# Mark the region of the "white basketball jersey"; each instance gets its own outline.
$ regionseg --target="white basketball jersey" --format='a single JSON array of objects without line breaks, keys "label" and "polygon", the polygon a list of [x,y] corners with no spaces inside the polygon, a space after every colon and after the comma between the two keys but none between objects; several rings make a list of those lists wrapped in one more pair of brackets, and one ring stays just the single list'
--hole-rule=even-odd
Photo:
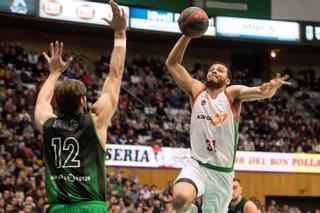
[{"label": "white basketball jersey", "polygon": [[222,92],[214,99],[210,97],[206,89],[202,89],[195,98],[192,108],[191,119],[190,139],[191,141],[191,157],[199,161],[204,164],[207,164],[219,171],[229,172],[233,170],[235,156],[238,137],[238,129],[239,117],[235,112],[230,98],[226,92]]}]

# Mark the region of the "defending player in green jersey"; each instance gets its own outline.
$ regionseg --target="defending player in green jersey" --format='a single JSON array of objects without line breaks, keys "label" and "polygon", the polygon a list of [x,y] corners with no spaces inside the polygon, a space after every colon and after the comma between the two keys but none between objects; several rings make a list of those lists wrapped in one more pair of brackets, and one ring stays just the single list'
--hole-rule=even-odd
[{"label": "defending player in green jersey", "polygon": [[[73,57],[64,62],[61,56],[63,51],[63,43],[56,42],[50,44],[50,57],[46,53],[42,53],[48,62],[50,73],[39,92],[35,109],[35,124],[44,136],[44,152],[45,170],[46,190],[48,199],[50,206],[49,212],[79,212],[83,213],[88,212],[92,212],[97,213],[108,212],[106,205],[106,178],[105,157],[107,134],[107,127],[115,111],[118,101],[124,68],[126,49],[126,17],[123,10],[112,0],[108,3],[110,3],[113,14],[112,20],[106,20],[115,32],[114,35],[115,41],[110,63],[110,72],[104,83],[101,95],[97,101],[93,104],[91,111],[87,111],[86,88],[82,81],[66,79],[59,80],[60,76],[68,67]],[[55,97],[58,109],[58,114],[54,114],[53,109],[50,103],[53,96]]]}]

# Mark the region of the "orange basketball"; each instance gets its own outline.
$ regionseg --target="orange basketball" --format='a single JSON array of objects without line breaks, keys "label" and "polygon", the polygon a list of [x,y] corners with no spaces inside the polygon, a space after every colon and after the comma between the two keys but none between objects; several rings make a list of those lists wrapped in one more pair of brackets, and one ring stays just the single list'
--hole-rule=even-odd
[{"label": "orange basketball", "polygon": [[208,27],[209,21],[208,22],[208,17],[205,11],[200,8],[196,7],[189,7],[182,11],[178,20],[179,27],[181,31],[185,36],[193,38],[197,38],[202,36],[206,31]]}]

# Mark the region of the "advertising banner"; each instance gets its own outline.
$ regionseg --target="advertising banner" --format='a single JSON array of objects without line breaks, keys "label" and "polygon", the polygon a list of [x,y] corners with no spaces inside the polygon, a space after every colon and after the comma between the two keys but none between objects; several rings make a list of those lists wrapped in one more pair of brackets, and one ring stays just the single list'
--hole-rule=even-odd
[{"label": "advertising banner", "polygon": [[[39,15],[43,18],[54,19],[64,21],[68,21],[100,25],[109,25],[101,18],[112,18],[112,13],[111,8],[109,4],[103,3],[90,2],[81,0],[70,0],[66,1],[62,0],[40,0],[39,11]],[[125,6],[119,6],[122,7],[129,18],[129,8]]]},{"label": "advertising banner", "polygon": [[236,156],[236,160],[235,167],[236,171],[250,171],[273,172],[281,172],[304,173],[320,173],[320,154],[314,154],[292,153],[282,153],[260,152],[244,152],[238,151]]},{"label": "advertising banner", "polygon": [[295,22],[279,21],[264,20],[254,19],[238,18],[226,17],[216,17],[216,24],[217,36],[225,37],[238,38],[254,39],[265,40],[279,41],[296,42],[300,41],[300,31],[299,24]]},{"label": "advertising banner", "polygon": [[309,23],[305,22],[303,23],[301,23],[301,40],[304,42],[312,44],[320,44],[320,23],[310,22]]},{"label": "advertising banner", "polygon": [[37,0],[1,0],[0,3],[0,12],[4,12],[18,14],[33,16],[36,16]]},{"label": "advertising banner", "polygon": [[[107,166],[139,167],[160,168],[175,168],[179,169],[183,167],[186,158],[190,156],[190,149],[180,148],[158,147],[123,145],[117,145],[109,144],[107,150]],[[236,155],[235,166],[235,171],[246,171],[269,172],[305,173],[320,173],[320,154],[290,153],[255,152],[238,151]]]},{"label": "advertising banner", "polygon": [[136,167],[144,167],[157,168],[159,167],[152,147],[145,146],[121,145],[108,145],[107,150],[107,155],[106,159],[107,161],[107,165],[117,166]]}]

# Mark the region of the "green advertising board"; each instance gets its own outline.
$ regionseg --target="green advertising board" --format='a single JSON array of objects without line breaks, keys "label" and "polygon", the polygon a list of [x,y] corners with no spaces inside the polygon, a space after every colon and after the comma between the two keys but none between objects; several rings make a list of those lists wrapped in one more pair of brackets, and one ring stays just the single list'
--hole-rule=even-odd
[{"label": "green advertising board", "polygon": [[[180,12],[184,9],[192,5],[192,0],[116,0],[117,3],[123,5],[139,7],[164,10],[175,12]],[[104,0],[93,0],[91,1],[102,2],[107,2]]]},{"label": "green advertising board", "polygon": [[223,16],[240,17],[248,18],[271,19],[271,0],[193,0],[193,5],[203,8],[207,12],[209,16]]}]

